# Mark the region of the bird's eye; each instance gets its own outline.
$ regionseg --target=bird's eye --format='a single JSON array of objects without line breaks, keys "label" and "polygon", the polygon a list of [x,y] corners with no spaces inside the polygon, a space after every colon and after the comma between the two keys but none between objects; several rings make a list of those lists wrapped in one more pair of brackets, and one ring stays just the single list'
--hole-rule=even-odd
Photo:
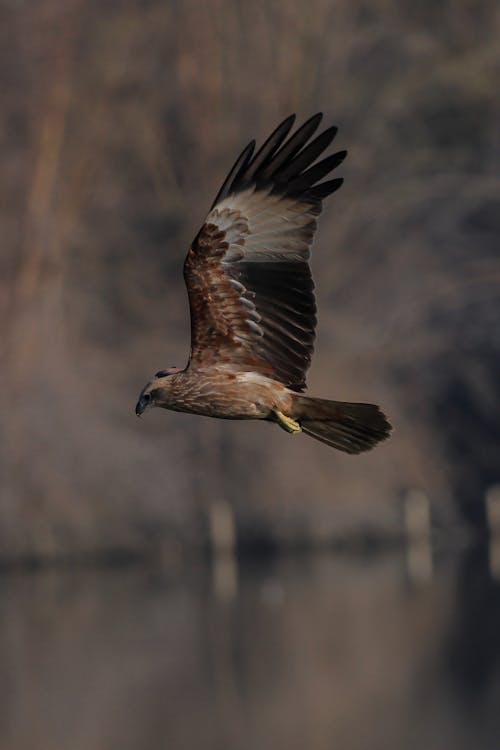
[{"label": "bird's eye", "polygon": [[143,399],[147,402],[149,402],[151,399],[151,395],[150,393],[147,393],[143,394]]}]

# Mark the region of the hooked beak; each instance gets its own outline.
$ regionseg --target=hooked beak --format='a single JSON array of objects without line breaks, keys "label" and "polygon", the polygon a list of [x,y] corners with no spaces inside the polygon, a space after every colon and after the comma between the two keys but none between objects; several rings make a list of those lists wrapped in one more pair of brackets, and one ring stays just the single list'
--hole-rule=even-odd
[{"label": "hooked beak", "polygon": [[141,396],[138,401],[135,408],[135,414],[139,417],[143,414],[146,409],[152,405],[151,397],[147,396],[148,397]]}]

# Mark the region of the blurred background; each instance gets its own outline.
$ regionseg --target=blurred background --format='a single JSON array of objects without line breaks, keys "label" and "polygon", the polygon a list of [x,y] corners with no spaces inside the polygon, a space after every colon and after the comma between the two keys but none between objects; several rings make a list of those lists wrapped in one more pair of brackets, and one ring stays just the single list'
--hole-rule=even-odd
[{"label": "blurred background", "polygon": [[[0,695],[7,710],[0,719],[1,748],[193,747],[380,748],[498,747],[500,555],[494,532],[500,525],[500,322],[500,44],[500,10],[494,0],[370,0],[253,0],[107,0],[0,0],[0,571]],[[303,121],[319,109],[339,129],[336,145],[349,150],[342,189],[326,203],[313,253],[319,312],[318,338],[308,386],[314,395],[380,403],[396,428],[392,440],[363,457],[347,457],[305,437],[291,438],[271,425],[222,422],[157,410],[138,421],[133,412],[138,392],[157,369],[185,363],[189,348],[189,316],[181,267],[188,247],[236,155],[252,137],[261,142],[290,111]]]}]

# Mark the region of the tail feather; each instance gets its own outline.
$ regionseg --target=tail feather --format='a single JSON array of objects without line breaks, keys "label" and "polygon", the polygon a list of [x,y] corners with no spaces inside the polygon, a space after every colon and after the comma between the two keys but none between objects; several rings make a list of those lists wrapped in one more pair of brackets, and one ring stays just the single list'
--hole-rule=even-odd
[{"label": "tail feather", "polygon": [[392,427],[378,406],[371,404],[331,401],[301,396],[296,396],[294,417],[299,422],[304,433],[324,443],[347,453],[356,454],[369,450],[379,442],[388,438]]}]

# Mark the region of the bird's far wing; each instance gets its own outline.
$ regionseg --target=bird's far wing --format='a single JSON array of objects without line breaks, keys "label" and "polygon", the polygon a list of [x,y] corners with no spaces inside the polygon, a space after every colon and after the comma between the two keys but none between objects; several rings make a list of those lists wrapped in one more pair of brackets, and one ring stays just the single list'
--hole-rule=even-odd
[{"label": "bird's far wing", "polygon": [[322,200],[341,186],[342,178],[319,182],[345,158],[346,152],[342,151],[315,162],[335,137],[336,127],[329,128],[310,141],[322,118],[318,113],[286,140],[295,116],[289,117],[275,130],[255,156],[253,142],[243,151],[225,181],[203,226],[192,244],[185,261],[184,274],[189,296],[191,319],[191,346],[190,367],[203,368],[218,364],[228,364],[238,370],[253,371],[268,375],[299,391],[305,387],[305,376],[312,356],[316,318],[314,287],[308,262]]}]

